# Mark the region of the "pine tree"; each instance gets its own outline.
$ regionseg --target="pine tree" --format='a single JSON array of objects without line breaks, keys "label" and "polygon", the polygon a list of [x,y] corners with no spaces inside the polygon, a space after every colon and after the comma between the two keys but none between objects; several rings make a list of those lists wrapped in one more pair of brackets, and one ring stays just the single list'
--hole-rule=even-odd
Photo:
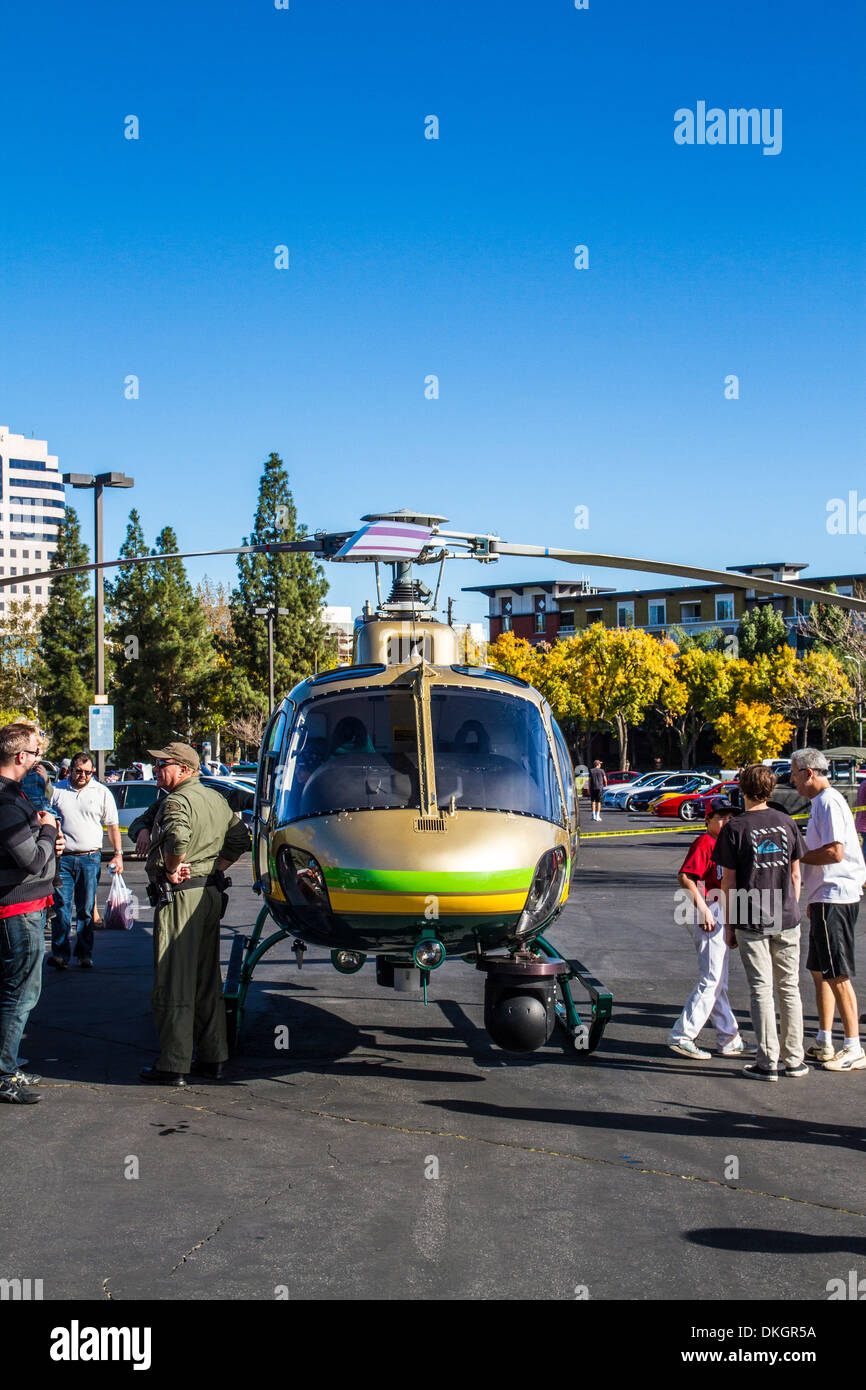
[{"label": "pine tree", "polygon": [[[149,657],[156,635],[153,606],[153,567],[147,563],[121,567],[114,582],[106,584],[106,600],[108,612],[107,635],[113,643],[115,655],[114,669],[109,684],[109,697],[115,708],[115,759],[120,765],[142,758],[147,745],[158,746],[161,737],[168,738],[169,720],[162,710],[155,708],[153,674]],[[147,550],[138,512],[134,508],[130,513],[126,537],[119,553],[121,558],[146,554]]]},{"label": "pine tree", "polygon": [[[88,708],[94,691],[93,602],[89,594],[90,580],[87,574],[61,574],[52,581],[50,597],[43,613],[40,626],[40,656],[36,671],[39,693],[40,716],[50,735],[52,752],[57,756],[69,755],[88,746]],[[50,565],[51,571],[88,563],[88,549],[81,540],[79,521],[75,510],[67,505],[58,533],[57,546]]]},{"label": "pine tree", "polygon": [[[274,621],[274,679],[276,700],[281,699],[300,679],[334,662],[335,643],[322,622],[319,608],[328,588],[322,567],[308,554],[239,555],[238,560],[238,584],[231,597],[231,614],[233,635],[232,664],[237,706],[266,708],[268,687],[268,653],[267,618],[254,615],[254,608],[287,608],[287,615],[277,614]],[[253,531],[246,545],[295,540],[307,535],[306,527],[298,524],[297,513],[283,461],[273,452],[264,465]]]},{"label": "pine tree", "polygon": [[[192,741],[207,710],[210,683],[216,668],[214,640],[201,604],[187,577],[183,561],[174,557],[154,564],[153,604],[159,619],[158,640],[154,653],[156,673],[161,684],[162,699],[171,713],[177,733],[186,741]],[[173,528],[166,526],[157,538],[154,554],[173,555],[179,548]]]},{"label": "pine tree", "polygon": [[[121,763],[142,758],[148,747],[158,747],[170,740],[195,741],[206,706],[208,687],[215,665],[213,643],[203,612],[179,558],[123,567],[110,589],[111,632],[116,652],[116,668],[110,688],[115,708],[116,760]],[[146,554],[146,544],[137,512],[132,510],[121,557]],[[168,526],[159,535],[153,555],[170,554],[178,549],[174,531]]]}]

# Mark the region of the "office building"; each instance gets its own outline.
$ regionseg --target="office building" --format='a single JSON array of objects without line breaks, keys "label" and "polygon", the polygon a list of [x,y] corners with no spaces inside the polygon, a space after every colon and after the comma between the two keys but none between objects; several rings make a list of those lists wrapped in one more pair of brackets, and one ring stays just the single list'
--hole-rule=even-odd
[{"label": "office building", "polygon": [[59,527],[64,517],[65,491],[56,456],[48,454],[47,442],[12,433],[4,426],[0,426],[0,573],[3,577],[16,576],[16,583],[0,588],[0,618],[8,613],[10,603],[17,601],[43,606],[47,601],[51,585],[45,580],[29,582],[27,576],[48,568],[56,547]]}]

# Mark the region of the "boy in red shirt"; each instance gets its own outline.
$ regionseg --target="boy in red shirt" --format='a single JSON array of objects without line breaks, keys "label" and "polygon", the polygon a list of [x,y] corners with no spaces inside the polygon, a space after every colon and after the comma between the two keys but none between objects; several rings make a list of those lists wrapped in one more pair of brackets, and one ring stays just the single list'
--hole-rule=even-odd
[{"label": "boy in red shirt", "polygon": [[699,959],[699,979],[669,1035],[668,1045],[676,1054],[696,1060],[709,1060],[711,1053],[698,1047],[695,1040],[708,1021],[716,1028],[720,1056],[750,1056],[753,1050],[745,1046],[727,997],[729,949],[726,945],[723,916],[720,906],[721,869],[712,861],[717,835],[734,813],[734,806],[724,798],[716,797],[709,804],[706,814],[706,830],[691,845],[678,875],[687,916],[678,918],[692,932]]}]

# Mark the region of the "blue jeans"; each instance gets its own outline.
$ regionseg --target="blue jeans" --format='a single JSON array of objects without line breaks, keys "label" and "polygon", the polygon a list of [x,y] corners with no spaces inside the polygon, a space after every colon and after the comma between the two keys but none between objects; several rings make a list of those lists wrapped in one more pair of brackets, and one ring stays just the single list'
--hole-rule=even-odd
[{"label": "blue jeans", "polygon": [[0,1081],[18,1072],[16,1061],[23,1032],[29,1015],[39,999],[41,991],[46,909],[0,919]]},{"label": "blue jeans", "polygon": [[77,923],[76,958],[92,958],[94,945],[93,914],[97,884],[101,863],[101,850],[82,855],[63,854],[60,859],[58,876],[59,892],[55,892],[55,908],[52,923],[52,954],[68,961],[70,957],[70,936],[74,917]]}]

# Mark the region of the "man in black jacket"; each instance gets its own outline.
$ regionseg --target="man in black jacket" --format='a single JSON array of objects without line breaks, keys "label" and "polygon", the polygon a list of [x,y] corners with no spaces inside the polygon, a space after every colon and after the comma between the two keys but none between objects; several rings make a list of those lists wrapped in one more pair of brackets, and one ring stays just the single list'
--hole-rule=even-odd
[{"label": "man in black jacket", "polygon": [[21,1072],[17,1063],[18,1050],[27,1019],[40,997],[46,912],[52,900],[52,886],[57,856],[64,848],[55,818],[47,811],[37,811],[21,789],[21,781],[39,758],[38,734],[31,724],[16,723],[0,728],[0,1102],[31,1105],[42,1097],[30,1087],[41,1079]]}]

